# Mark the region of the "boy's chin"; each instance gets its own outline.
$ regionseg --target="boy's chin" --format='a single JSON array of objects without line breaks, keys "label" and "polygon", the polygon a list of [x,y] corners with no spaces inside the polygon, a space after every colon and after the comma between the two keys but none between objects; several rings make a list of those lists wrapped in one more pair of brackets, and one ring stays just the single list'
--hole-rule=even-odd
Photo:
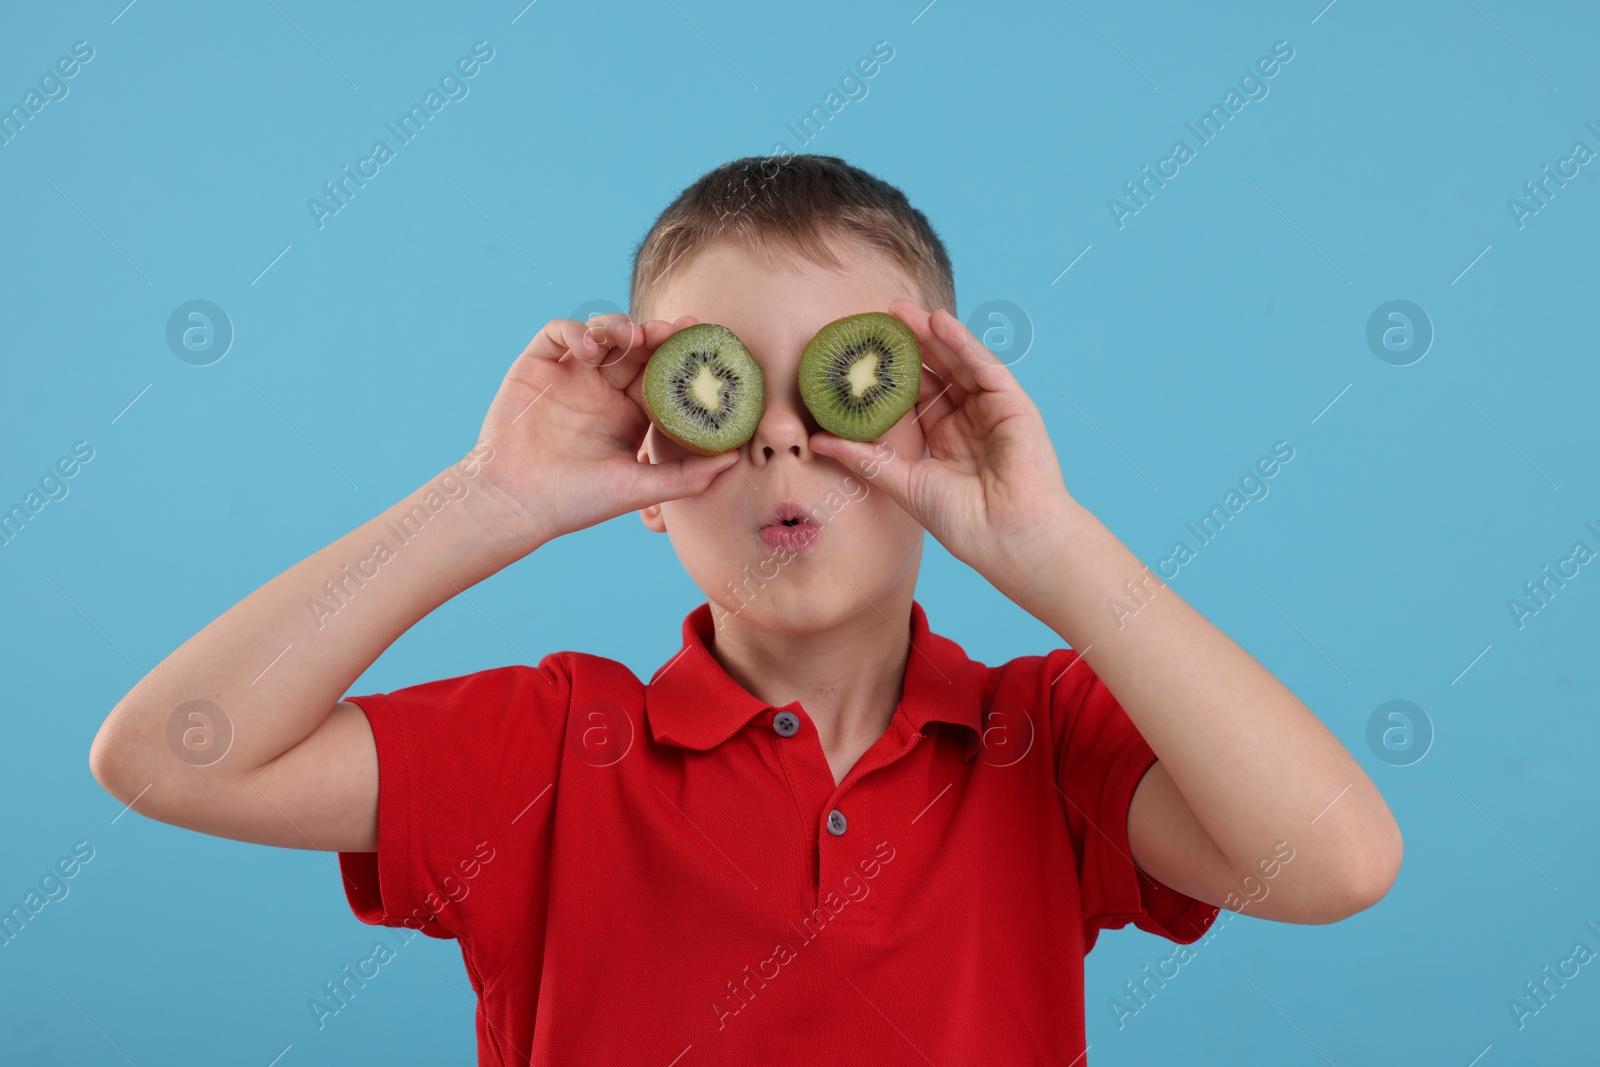
[{"label": "boy's chin", "polygon": [[799,581],[779,592],[770,585],[753,596],[742,592],[739,597],[725,590],[709,598],[714,622],[719,631],[735,626],[789,635],[813,634],[837,627],[868,606],[848,582],[838,581],[836,589],[807,575],[803,589]]}]

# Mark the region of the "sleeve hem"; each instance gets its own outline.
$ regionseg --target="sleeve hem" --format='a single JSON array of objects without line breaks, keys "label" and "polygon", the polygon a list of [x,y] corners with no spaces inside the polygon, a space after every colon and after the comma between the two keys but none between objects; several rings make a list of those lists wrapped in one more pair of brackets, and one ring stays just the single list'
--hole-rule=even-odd
[{"label": "sleeve hem", "polygon": [[1104,880],[1102,900],[1130,905],[1125,910],[1107,911],[1101,918],[1101,924],[1114,927],[1134,923],[1138,928],[1181,944],[1189,944],[1199,939],[1213,923],[1220,911],[1216,906],[1189,896],[1153,878],[1138,868],[1132,857],[1127,825],[1133,795],[1143,777],[1159,758],[1146,742],[1127,751],[1108,775],[1107,810],[1119,813],[1111,826],[1099,828],[1110,844],[1129,860],[1127,870],[1112,864]]},{"label": "sleeve hem", "polygon": [[419,905],[409,915],[394,909],[421,904],[412,884],[410,864],[419,851],[415,824],[416,806],[411,792],[415,770],[414,749],[393,701],[385,694],[344,698],[362,708],[373,733],[378,763],[377,853],[339,852],[339,861],[347,902],[359,920],[370,925],[403,926],[439,939],[456,937]]}]

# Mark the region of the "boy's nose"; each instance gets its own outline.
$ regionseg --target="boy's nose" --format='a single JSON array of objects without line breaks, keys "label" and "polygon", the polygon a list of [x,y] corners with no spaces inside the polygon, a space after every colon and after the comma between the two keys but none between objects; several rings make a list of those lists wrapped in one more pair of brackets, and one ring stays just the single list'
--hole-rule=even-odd
[{"label": "boy's nose", "polygon": [[769,374],[763,414],[749,443],[751,463],[761,465],[784,453],[801,459],[810,458],[812,454],[808,445],[809,435],[819,429],[801,400],[797,387],[793,383],[787,388],[773,388],[773,377]]}]

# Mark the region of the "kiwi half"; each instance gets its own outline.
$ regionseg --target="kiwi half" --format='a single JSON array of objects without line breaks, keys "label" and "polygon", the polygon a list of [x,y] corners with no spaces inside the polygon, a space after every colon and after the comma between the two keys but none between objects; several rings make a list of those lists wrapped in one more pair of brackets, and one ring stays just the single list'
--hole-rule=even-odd
[{"label": "kiwi half", "polygon": [[896,317],[883,312],[868,312],[839,319],[822,328],[805,347],[799,364],[798,384],[802,399],[820,426],[839,437],[857,441],[871,441],[883,436],[915,403],[920,391],[921,355],[914,332]]},{"label": "kiwi half", "polygon": [[655,350],[645,368],[642,393],[648,416],[661,432],[691,452],[701,455],[715,455],[741,446],[752,437],[764,408],[764,374],[759,364],[734,333],[721,325],[701,322],[672,334]]}]

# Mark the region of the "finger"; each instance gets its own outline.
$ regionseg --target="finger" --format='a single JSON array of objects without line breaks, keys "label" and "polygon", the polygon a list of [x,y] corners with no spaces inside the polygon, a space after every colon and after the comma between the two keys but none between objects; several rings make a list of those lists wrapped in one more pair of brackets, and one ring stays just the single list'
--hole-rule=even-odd
[{"label": "finger", "polygon": [[574,349],[575,356],[581,361],[600,370],[621,363],[632,349],[643,342],[642,330],[624,313],[596,314],[584,323],[582,349]]},{"label": "finger", "polygon": [[[923,420],[925,431],[949,410],[960,406],[970,394],[954,378],[946,365],[940,363],[936,355],[928,355],[932,347],[931,342],[923,349],[923,356],[929,360],[923,364],[919,385],[919,393],[915,406],[919,415],[942,396],[945,403],[938,418]],[[908,312],[921,316],[927,314],[910,301],[905,301],[909,306]],[[945,373],[941,373],[936,367],[943,367]],[[919,348],[925,343],[919,339]]]},{"label": "finger", "polygon": [[673,325],[661,320],[655,320],[654,333],[643,324],[636,323],[625,313],[598,314],[591,316],[585,326],[586,335],[594,342],[594,350],[581,353],[582,360],[602,371],[608,381],[617,388],[624,389],[634,380],[660,343],[674,331]]},{"label": "finger", "polygon": [[622,361],[633,347],[643,342],[643,331],[624,313],[596,314],[589,317],[585,330],[602,354],[595,365],[602,368]]},{"label": "finger", "polygon": [[958,380],[965,384],[968,378],[977,384],[979,389],[990,392],[1022,391],[1009,369],[953,315],[943,309],[938,309],[929,317],[928,326],[936,346],[955,363],[954,370]]},{"label": "finger", "polygon": [[948,380],[953,381],[969,395],[982,391],[982,386],[967,364],[935,330],[934,324],[941,309],[936,309],[932,314],[912,316],[913,321],[908,323],[917,335],[919,342],[930,365]]},{"label": "finger", "polygon": [[691,316],[685,315],[674,321],[656,319],[644,324],[645,332],[645,340],[644,347],[651,353],[662,344],[673,334],[691,325],[697,324],[698,320]]},{"label": "finger", "polygon": [[823,431],[810,435],[808,445],[814,453],[831,458],[870,481],[874,486],[882,489],[904,509],[920,522],[921,518],[912,511],[909,501],[909,487],[913,462],[921,461],[897,453],[893,447],[881,439],[874,442],[856,442]]},{"label": "finger", "polygon": [[548,321],[522,353],[523,357],[557,362],[570,353],[596,352],[594,347],[585,347],[584,340],[586,336],[584,325],[572,319],[553,319]]},{"label": "finger", "polygon": [[[918,423],[925,437],[931,436],[934,427],[960,405],[961,399],[956,396],[960,388],[951,383],[940,382],[936,391],[930,391],[925,387],[915,406],[913,421]],[[924,376],[924,381],[935,380],[930,372]]]},{"label": "finger", "polygon": [[630,498],[630,510],[637,510],[654,504],[697,494],[705,490],[716,477],[736,464],[740,457],[737,449],[710,457],[695,456],[658,463],[641,462]]},{"label": "finger", "polygon": [[667,320],[655,319],[641,324],[645,332],[644,347],[652,351],[661,345],[664,341],[674,330],[673,324]]},{"label": "finger", "polygon": [[625,312],[592,314],[584,325],[584,332],[591,342],[573,350],[583,361],[601,369],[622,363],[632,356],[638,355],[637,362],[647,362],[649,355],[673,332],[695,322],[692,317],[684,316],[675,324],[656,319],[648,324],[635,323]]},{"label": "finger", "polygon": [[591,316],[586,328],[587,335],[594,340],[598,350],[593,359],[586,354],[583,361],[595,367],[612,386],[624,390],[637,374],[648,357],[649,351],[646,345],[647,334],[643,326],[635,323],[624,313]]},{"label": "finger", "polygon": [[670,325],[662,320],[652,320],[644,323],[629,323],[627,339],[612,349],[600,366],[603,374],[612,385],[621,390],[629,391],[634,382],[638,380],[653,351],[670,331]]},{"label": "finger", "polygon": [[648,415],[644,404],[642,390],[643,376],[641,372],[657,349],[673,334],[698,322],[694,317],[685,315],[672,322],[664,320],[651,320],[641,325],[644,335],[644,341],[629,352],[625,362],[619,365],[627,368],[626,380],[619,385],[644,415]]},{"label": "finger", "polygon": [[634,341],[630,346],[620,349],[621,355],[614,363],[609,363],[603,367],[603,372],[613,386],[633,394],[633,384],[641,379],[642,371],[656,350],[674,333],[697,322],[692,316],[684,316],[673,322],[654,320],[641,324],[634,324]]},{"label": "finger", "polygon": [[628,341],[607,350],[607,354],[597,366],[604,378],[615,388],[626,389],[632,381],[638,378],[649,356],[649,350],[644,343],[644,332],[641,326],[632,325]]},{"label": "finger", "polygon": [[910,328],[916,336],[926,365],[947,382],[954,382],[964,393],[956,399],[958,403],[966,395],[980,391],[976,380],[933,332],[930,325],[930,315],[910,300],[900,299],[891,303],[889,310]]},{"label": "finger", "polygon": [[919,392],[916,404],[919,409],[925,404],[932,403],[935,397],[942,395],[948,397],[951,403],[958,407],[969,394],[957,384],[953,378],[947,375],[942,377],[924,363],[919,386]]}]

